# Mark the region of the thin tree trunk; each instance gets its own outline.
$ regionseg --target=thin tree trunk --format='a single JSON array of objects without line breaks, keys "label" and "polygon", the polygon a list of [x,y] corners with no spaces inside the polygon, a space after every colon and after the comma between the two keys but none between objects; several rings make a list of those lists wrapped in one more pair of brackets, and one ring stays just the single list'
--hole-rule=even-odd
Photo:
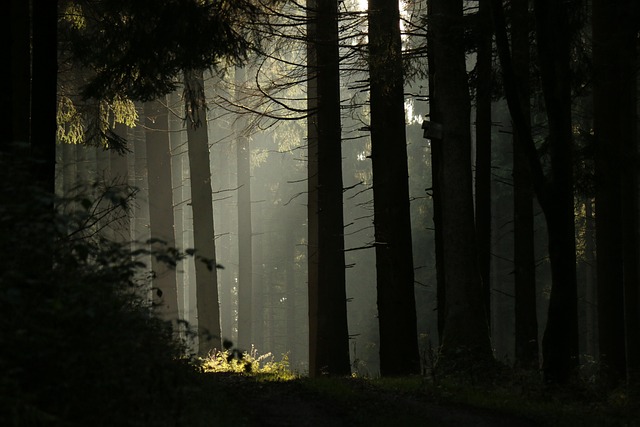
[{"label": "thin tree trunk", "polygon": [[[252,267],[252,229],[251,214],[252,210],[251,203],[251,150],[248,138],[244,133],[246,121],[240,116],[236,122],[236,133],[235,137],[237,154],[237,170],[238,202],[237,206],[238,224],[238,270],[238,348],[249,350],[252,343],[252,282],[253,278]],[[246,73],[244,68],[236,67],[235,84],[237,88],[243,87],[246,83]],[[236,98],[240,97],[242,91],[238,88]],[[237,102],[242,102],[241,99],[237,99]]]},{"label": "thin tree trunk", "polygon": [[[437,289],[437,325],[439,344],[441,346],[445,321],[445,315],[446,289],[443,259],[443,238],[441,189],[442,173],[442,136],[434,132],[430,134],[426,130],[425,135],[430,141],[432,180],[431,196],[433,208],[434,242]],[[429,101],[429,119],[432,124],[441,125],[442,121],[442,115],[440,109],[440,93],[435,90],[435,78],[438,65],[435,60],[433,49],[428,49]],[[427,36],[428,46],[433,46],[434,40],[433,27],[429,25]],[[433,20],[432,3],[427,3],[429,20]]]},{"label": "thin tree trunk", "polygon": [[199,71],[185,71],[185,90],[189,165],[191,180],[191,198],[193,214],[193,224],[194,246],[196,254],[203,259],[196,259],[195,268],[197,303],[199,354],[204,355],[215,349],[221,349],[221,338],[215,243],[209,147],[203,72]]},{"label": "thin tree trunk", "polygon": [[[162,251],[168,247],[175,247],[175,241],[173,229],[173,209],[171,185],[170,148],[168,133],[168,111],[166,105],[166,100],[162,99],[145,103],[144,109],[146,136],[146,155],[148,175],[149,225],[151,239],[161,239],[165,244],[153,243],[151,248]],[[152,285],[154,294],[155,312],[161,319],[172,322],[173,327],[178,317],[177,288],[175,271],[166,264],[152,257],[151,266],[153,273]]]},{"label": "thin tree trunk", "polygon": [[339,85],[338,18],[338,2],[334,0],[312,0],[307,3],[308,9],[308,106],[310,113],[308,120],[308,239],[309,304],[310,376],[317,376],[323,373],[347,376],[350,372],[345,282],[344,228],[342,195],[343,191],[341,150],[341,131]]},{"label": "thin tree trunk", "polygon": [[[518,133],[514,131],[513,150],[514,210],[514,271],[515,293],[515,358],[521,368],[539,369],[539,353],[536,294],[534,239],[533,192],[527,161],[522,142],[518,140]],[[512,2],[511,8],[512,16],[511,36],[513,52],[514,71],[519,83],[524,118],[530,127],[529,87],[530,49],[529,37],[530,33],[529,22],[529,0],[518,0]]]},{"label": "thin tree trunk", "polygon": [[490,260],[491,246],[491,124],[491,97],[492,37],[491,14],[489,0],[480,0],[478,16],[479,23],[478,28],[479,36],[477,56],[476,118],[475,204],[476,239],[478,247],[478,262],[483,292],[484,307],[487,319],[491,319],[491,276]]}]

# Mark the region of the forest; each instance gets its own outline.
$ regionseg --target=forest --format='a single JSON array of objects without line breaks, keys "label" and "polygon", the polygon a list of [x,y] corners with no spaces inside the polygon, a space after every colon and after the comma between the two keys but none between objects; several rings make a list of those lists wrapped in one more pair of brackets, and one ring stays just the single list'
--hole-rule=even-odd
[{"label": "forest", "polygon": [[5,32],[10,80],[2,95],[3,116],[9,119],[0,148],[0,426],[339,425],[549,425],[640,426],[640,244],[639,91],[640,4],[632,0],[138,0],[10,0]]}]

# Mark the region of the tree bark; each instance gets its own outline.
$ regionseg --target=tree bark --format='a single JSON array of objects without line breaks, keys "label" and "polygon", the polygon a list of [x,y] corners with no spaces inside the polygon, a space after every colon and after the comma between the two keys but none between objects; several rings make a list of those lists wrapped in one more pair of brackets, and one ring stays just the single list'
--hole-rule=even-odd
[{"label": "tree bark", "polygon": [[478,16],[478,32],[479,36],[477,52],[476,113],[476,136],[475,183],[475,211],[476,239],[478,247],[478,263],[482,286],[484,306],[487,320],[491,318],[491,267],[491,147],[491,122],[492,38],[491,13],[489,0],[480,0]]},{"label": "tree bark", "polygon": [[[252,213],[251,200],[251,150],[248,137],[244,134],[246,121],[240,116],[235,123],[235,136],[237,159],[237,175],[238,197],[237,211],[238,219],[238,330],[238,347],[249,352],[252,342],[252,310],[253,279],[252,264],[252,226],[251,217]],[[246,85],[246,71],[240,67],[236,67],[235,84],[238,89]],[[236,93],[236,98],[240,98],[241,91]],[[241,99],[237,99],[237,102],[242,102]]]},{"label": "tree bark", "polygon": [[[417,340],[417,320],[415,303],[413,262],[409,197],[404,104],[403,73],[398,2],[391,0],[370,0],[368,9],[369,37],[369,52],[372,164],[373,180],[375,241],[377,282],[377,298],[380,339],[380,375],[403,375],[420,373],[420,367]],[[402,363],[398,362],[399,346],[401,347]]]},{"label": "tree bark", "polygon": [[[515,354],[517,363],[521,368],[539,369],[539,353],[536,294],[534,239],[533,192],[527,161],[522,142],[518,140],[518,133],[514,131],[513,150],[514,210],[514,271],[515,293]],[[511,35],[514,69],[519,85],[524,118],[530,127],[530,110],[529,103],[530,95],[529,84],[530,56],[529,0],[517,0],[512,2],[511,8],[512,18]]]},{"label": "tree bark", "polygon": [[188,153],[191,182],[191,199],[193,214],[193,225],[194,247],[197,256],[203,259],[196,258],[195,271],[199,346],[198,350],[199,354],[205,356],[214,349],[221,349],[220,313],[217,278],[214,222],[213,213],[209,146],[208,145],[208,127],[206,113],[203,72],[199,71],[185,71],[185,99],[189,100],[186,114],[187,124]]},{"label": "tree bark", "polygon": [[492,358],[488,321],[485,310],[482,286],[477,263],[478,256],[475,239],[474,212],[472,189],[470,121],[470,101],[465,64],[463,13],[462,0],[432,0],[432,19],[430,23],[433,29],[432,49],[437,69],[434,82],[435,94],[443,94],[438,100],[442,123],[442,158],[440,188],[442,203],[442,227],[444,235],[444,264],[446,289],[445,316],[442,344],[445,357],[450,363],[462,357],[477,360],[486,360]]},{"label": "tree bark", "polygon": [[[173,227],[173,210],[171,185],[170,166],[171,158],[168,134],[168,112],[165,101],[161,100],[146,102],[144,106],[146,145],[146,155],[148,175],[149,226],[151,239],[161,239],[165,245],[155,243],[151,245],[152,249],[161,251],[169,247],[175,247],[175,241]],[[151,262],[151,268],[153,272],[152,286],[154,295],[155,311],[161,319],[172,322],[173,327],[178,317],[177,288],[175,271],[166,264],[152,257]]]},{"label": "tree bark", "polygon": [[334,0],[313,0],[308,2],[308,97],[308,237],[309,359],[309,372],[312,377],[323,374],[338,375],[350,375],[345,280],[342,161],[341,154],[341,130],[339,86],[338,17],[338,2]]},{"label": "tree bark", "polygon": [[547,222],[549,253],[551,266],[552,284],[547,323],[543,339],[543,369],[545,381],[549,383],[566,383],[574,373],[578,365],[578,339],[575,229],[573,202],[572,141],[571,126],[571,95],[569,67],[570,28],[565,4],[559,4],[550,0],[538,0],[534,1],[538,55],[549,128],[549,138],[551,171],[548,183],[545,177],[531,133],[531,128],[523,112],[522,97],[513,69],[502,4],[501,0],[492,0],[492,6],[498,51],[503,72],[503,79],[507,101],[518,137],[526,156],[535,192]]},{"label": "tree bark", "polygon": [[[437,290],[437,325],[439,346],[442,342],[445,319],[446,286],[445,281],[443,258],[443,238],[441,189],[442,171],[442,143],[441,136],[425,135],[430,141],[432,180],[431,194],[433,210],[434,238],[434,244]],[[429,104],[429,120],[439,126],[442,122],[442,117],[439,100],[441,92],[436,92],[435,81],[438,67],[433,50],[429,48],[428,53]],[[428,26],[427,39],[428,46],[433,46],[434,42],[433,26]],[[429,20],[433,20],[432,3],[427,2]]]},{"label": "tree bark", "polygon": [[[627,132],[623,123],[625,91],[628,87],[622,74],[622,50],[623,36],[620,30],[622,16],[619,5],[600,0],[593,0],[593,63],[594,134],[596,149],[595,162],[596,184],[596,218],[597,278],[598,311],[599,327],[599,353],[604,376],[614,384],[624,378],[626,369],[625,349],[624,299],[623,274],[624,264],[622,238],[630,230],[623,230],[622,215],[622,144]],[[635,86],[630,87],[635,92]]]},{"label": "tree bark", "polygon": [[[39,0],[32,3],[32,28],[31,101],[30,141],[33,158],[36,162],[33,171],[34,179],[45,194],[54,195],[55,173],[57,90],[57,76],[58,72],[57,57],[57,23],[58,19],[57,0]],[[28,96],[21,92],[20,96]],[[33,98],[34,94],[38,99]]]}]

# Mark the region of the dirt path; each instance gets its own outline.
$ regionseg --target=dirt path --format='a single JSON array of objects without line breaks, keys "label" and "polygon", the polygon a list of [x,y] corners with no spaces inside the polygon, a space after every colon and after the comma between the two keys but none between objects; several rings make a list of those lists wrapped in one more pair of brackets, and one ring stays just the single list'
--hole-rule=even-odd
[{"label": "dirt path", "polygon": [[435,402],[424,395],[390,391],[378,388],[365,381],[350,379],[330,382],[331,389],[322,389],[322,385],[304,379],[287,382],[257,382],[254,378],[237,376],[215,375],[211,380],[219,382],[226,394],[237,406],[241,416],[238,425],[269,427],[294,426],[322,427],[361,426],[390,426],[395,427],[412,426],[531,427],[539,425],[532,421],[492,412],[448,403]]}]

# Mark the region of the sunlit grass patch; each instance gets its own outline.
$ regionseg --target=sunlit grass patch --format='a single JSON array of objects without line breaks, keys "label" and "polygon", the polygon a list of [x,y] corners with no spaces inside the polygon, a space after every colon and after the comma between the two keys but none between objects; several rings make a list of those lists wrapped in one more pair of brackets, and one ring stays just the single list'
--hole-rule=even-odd
[{"label": "sunlit grass patch", "polygon": [[227,349],[215,352],[200,361],[203,372],[211,372],[218,373],[223,372],[254,376],[261,380],[274,381],[286,381],[298,378],[298,375],[290,370],[288,355],[284,353],[280,360],[276,360],[272,353],[259,354],[256,348],[252,346],[250,351],[240,352],[236,350]]}]

